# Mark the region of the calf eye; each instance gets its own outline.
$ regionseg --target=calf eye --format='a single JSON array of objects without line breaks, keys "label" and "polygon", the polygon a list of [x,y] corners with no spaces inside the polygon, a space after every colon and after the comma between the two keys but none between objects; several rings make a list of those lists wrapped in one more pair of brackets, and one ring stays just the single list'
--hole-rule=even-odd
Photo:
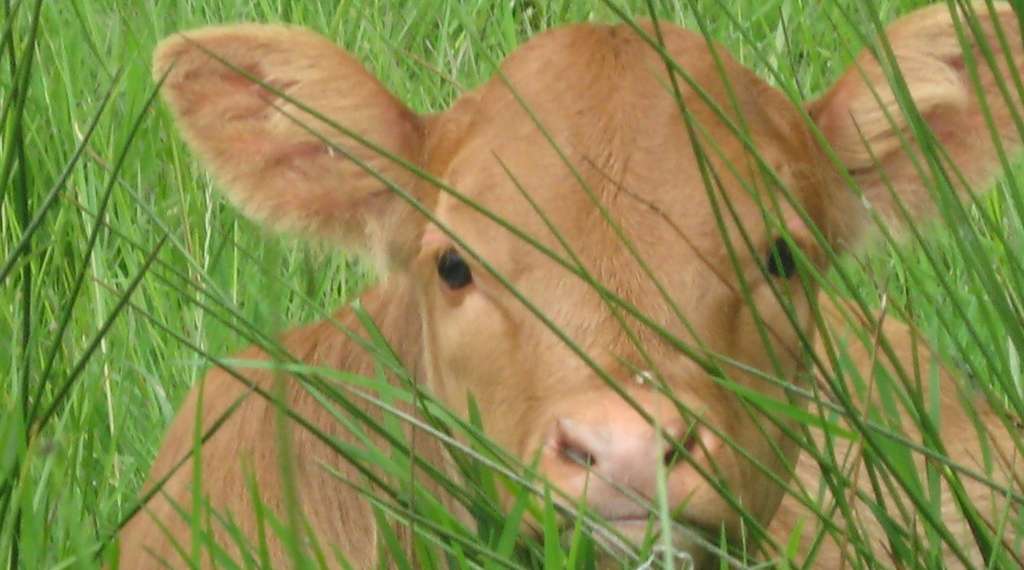
[{"label": "calf eye", "polygon": [[472,275],[469,266],[455,249],[448,249],[438,258],[437,265],[438,275],[444,280],[448,287],[454,290],[460,289],[468,285],[472,282]]},{"label": "calf eye", "polygon": [[795,258],[787,242],[781,238],[777,238],[769,249],[766,264],[766,269],[769,274],[777,277],[790,278],[795,275],[797,267]]}]

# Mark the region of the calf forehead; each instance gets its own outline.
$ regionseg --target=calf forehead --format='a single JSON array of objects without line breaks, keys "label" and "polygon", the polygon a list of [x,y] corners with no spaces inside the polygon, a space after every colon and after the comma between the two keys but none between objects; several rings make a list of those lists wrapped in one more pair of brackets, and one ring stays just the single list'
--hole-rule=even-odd
[{"label": "calf forehead", "polygon": [[[500,75],[475,93],[458,145],[440,173],[460,191],[517,227],[553,246],[558,241],[546,226],[554,225],[579,256],[593,265],[627,269],[630,256],[594,201],[601,203],[651,265],[680,264],[688,255],[706,262],[721,244],[690,136],[661,56],[629,27],[586,25],[557,30],[537,37],[506,59]],[[704,38],[669,25],[663,29],[666,49],[698,89],[682,78],[678,80],[681,98],[725,187],[753,227],[761,220],[735,176],[748,177],[753,162],[745,158],[744,145],[728,125],[741,115],[762,155],[778,163],[795,153],[789,136],[795,111],[780,95],[719,50],[717,64]],[[495,227],[450,197],[441,197],[439,216],[497,260],[519,256],[507,250],[528,247],[513,240],[494,240]]]}]

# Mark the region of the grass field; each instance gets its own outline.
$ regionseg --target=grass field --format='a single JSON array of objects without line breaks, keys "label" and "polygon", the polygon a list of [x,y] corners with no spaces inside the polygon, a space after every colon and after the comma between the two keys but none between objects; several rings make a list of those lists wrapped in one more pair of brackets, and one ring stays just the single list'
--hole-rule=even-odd
[{"label": "grass field", "polygon": [[[165,429],[188,388],[211,365],[207,355],[227,356],[266,334],[327,316],[373,280],[366,267],[345,252],[269,235],[228,207],[182,143],[167,112],[155,99],[149,57],[157,40],[176,31],[209,24],[248,21],[297,23],[321,32],[355,54],[415,111],[443,110],[461,90],[478,85],[493,73],[495,63],[533,33],[568,22],[617,20],[615,3],[561,1],[455,1],[180,0],[175,2],[101,0],[3,1],[0,13],[0,307],[0,381],[0,568],[94,568],[134,501]],[[853,279],[852,291],[914,322],[940,354],[1019,417],[1024,416],[1024,320],[1024,189],[1009,175],[966,213],[951,212],[918,243],[880,244],[861,259],[841,263]],[[763,76],[809,97],[822,91],[854,57],[874,10],[883,22],[926,3],[913,0],[721,0],[654,1],[658,17],[706,31]],[[527,553],[494,547],[504,559],[542,567],[577,559],[570,545],[562,553],[524,546]],[[1008,522],[1007,533],[1024,552],[1024,515]],[[477,567],[480,558],[427,558],[440,566]],[[638,18],[649,13],[645,2],[629,1],[623,11]]]}]

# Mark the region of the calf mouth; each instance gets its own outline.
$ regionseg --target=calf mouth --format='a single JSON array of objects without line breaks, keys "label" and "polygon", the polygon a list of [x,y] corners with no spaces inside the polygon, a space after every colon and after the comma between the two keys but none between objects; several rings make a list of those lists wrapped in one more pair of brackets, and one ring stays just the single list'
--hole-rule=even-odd
[{"label": "calf mouth", "polygon": [[[652,546],[647,557],[651,560],[639,560],[637,568],[642,568],[665,556],[667,546],[663,535],[662,524],[657,515],[647,512],[601,519],[592,523],[593,538],[607,554],[609,563],[599,563],[599,568],[610,567],[619,568],[621,558],[634,555],[636,549],[648,545]],[[724,555],[713,539],[715,532],[689,521],[671,520],[671,554],[677,568],[688,569],[715,568]],[[567,524],[563,531],[563,540],[570,539],[574,525]]]}]

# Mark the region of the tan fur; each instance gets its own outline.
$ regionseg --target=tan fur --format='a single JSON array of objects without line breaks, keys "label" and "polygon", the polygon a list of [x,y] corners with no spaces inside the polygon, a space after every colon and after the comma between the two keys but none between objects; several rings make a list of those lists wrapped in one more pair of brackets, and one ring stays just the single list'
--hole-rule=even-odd
[{"label": "tan fur", "polygon": [[[773,424],[745,413],[736,395],[638,321],[625,317],[626,332],[594,289],[506,230],[377,151],[384,150],[425,170],[563,256],[570,256],[614,295],[711,360],[716,354],[733,381],[781,401],[790,396],[749,369],[801,382],[808,367],[799,337],[757,266],[784,224],[806,255],[819,263],[825,259],[795,208],[785,202],[729,123],[745,126],[747,138],[822,233],[838,246],[851,246],[867,219],[790,101],[717,48],[725,78],[702,36],[663,23],[666,49],[701,92],[679,79],[682,100],[696,131],[691,140],[660,56],[626,26],[579,25],[544,33],[506,59],[501,74],[439,115],[419,118],[386,92],[356,61],[321,38],[294,28],[263,26],[212,28],[167,39],[156,51],[156,77],[166,76],[164,95],[186,137],[241,210],[275,228],[328,237],[375,252],[392,274],[362,301],[423,387],[462,412],[470,392],[478,402],[491,438],[527,462],[544,448],[556,419],[580,417],[582,406],[611,410],[609,422],[626,407],[593,371],[469,253],[473,285],[453,292],[440,282],[434,264],[454,243],[440,228],[449,228],[624,387],[637,369],[655,367],[671,394],[707,422],[703,432],[725,435],[780,478],[789,479],[799,447],[781,431],[798,427],[792,419]],[[279,408],[263,396],[277,393],[297,414],[341,441],[358,441],[288,375],[242,369],[234,376],[216,369],[195,389],[170,430],[147,484],[149,489],[193,450],[198,398],[202,395],[201,427],[208,428],[235,400],[256,388],[202,449],[203,501],[230,515],[254,541],[258,530],[246,483],[251,473],[271,511],[283,518]],[[889,38],[930,127],[971,181],[984,180],[998,165],[944,5],[912,14],[891,26]],[[885,77],[870,56],[807,109],[874,206],[892,219],[894,208],[880,180],[889,179],[916,216],[927,216],[931,202],[889,122],[881,119],[872,89],[893,109]],[[359,472],[293,422],[286,423],[302,512],[323,547],[342,550],[358,569],[376,564],[377,531],[368,504],[324,467],[361,481]],[[188,459],[121,534],[122,568],[148,567],[157,559],[182,564],[173,542],[190,553],[190,496],[194,464]],[[810,512],[734,449],[710,435],[705,461],[734,496],[783,545],[801,522],[804,554],[816,522]],[[334,324],[325,322],[286,333],[281,343],[301,362],[373,375],[373,360]],[[685,464],[668,474],[670,500],[683,504],[681,523],[740,534],[740,516]],[[976,467],[981,447],[962,403],[957,382],[943,370],[940,427],[953,462]],[[827,338],[841,341],[866,379],[879,357],[873,339],[859,345],[836,308],[823,299]],[[1006,485],[1022,466],[1010,435],[983,402],[975,402],[992,442],[1009,461],[992,475]],[[906,325],[888,319],[882,326],[902,366],[935,361]],[[805,336],[816,334],[812,303],[796,279],[775,278]],[[816,496],[822,476],[813,458],[800,454],[793,485]],[[839,568],[852,554],[846,543],[827,537],[818,554],[821,568]],[[967,489],[990,521],[997,521],[999,500],[970,480]],[[540,469],[564,490],[571,466],[545,454]],[[416,214],[380,177],[404,189],[437,217],[437,225]],[[730,202],[724,229],[740,256],[734,269],[712,209]],[[1017,62],[1024,61],[1014,15],[998,7]],[[702,147],[718,184],[709,196],[693,148]],[[268,86],[300,101],[342,127],[340,131],[269,90]],[[436,445],[421,437],[423,455],[442,468],[446,459]],[[949,499],[948,523],[959,539],[969,532]],[[651,386],[628,385],[641,403],[656,400]],[[875,395],[861,392],[853,402],[858,414],[871,407]],[[271,537],[272,560],[286,566],[289,554]],[[217,544],[237,555],[231,536],[215,529]],[[860,506],[866,529],[883,536],[870,511]],[[741,296],[736,270],[746,279],[754,309]],[[870,494],[869,478],[855,465],[853,479]],[[991,74],[982,73],[982,88],[996,101]],[[351,312],[336,317],[345,327],[360,328]],[[764,338],[756,325],[755,309],[769,324]],[[1008,126],[1001,141],[1014,149],[1018,142]],[[755,244],[755,256],[743,247],[741,228]],[[782,208],[766,219],[758,201]],[[593,201],[608,209],[617,228],[605,221]],[[551,136],[573,168],[546,141]],[[618,227],[632,243],[633,252],[623,246]],[[1010,111],[996,105],[1001,126]],[[309,128],[342,148],[333,150]],[[253,349],[243,357],[266,358]],[[886,544],[874,554],[885,561]]]}]

